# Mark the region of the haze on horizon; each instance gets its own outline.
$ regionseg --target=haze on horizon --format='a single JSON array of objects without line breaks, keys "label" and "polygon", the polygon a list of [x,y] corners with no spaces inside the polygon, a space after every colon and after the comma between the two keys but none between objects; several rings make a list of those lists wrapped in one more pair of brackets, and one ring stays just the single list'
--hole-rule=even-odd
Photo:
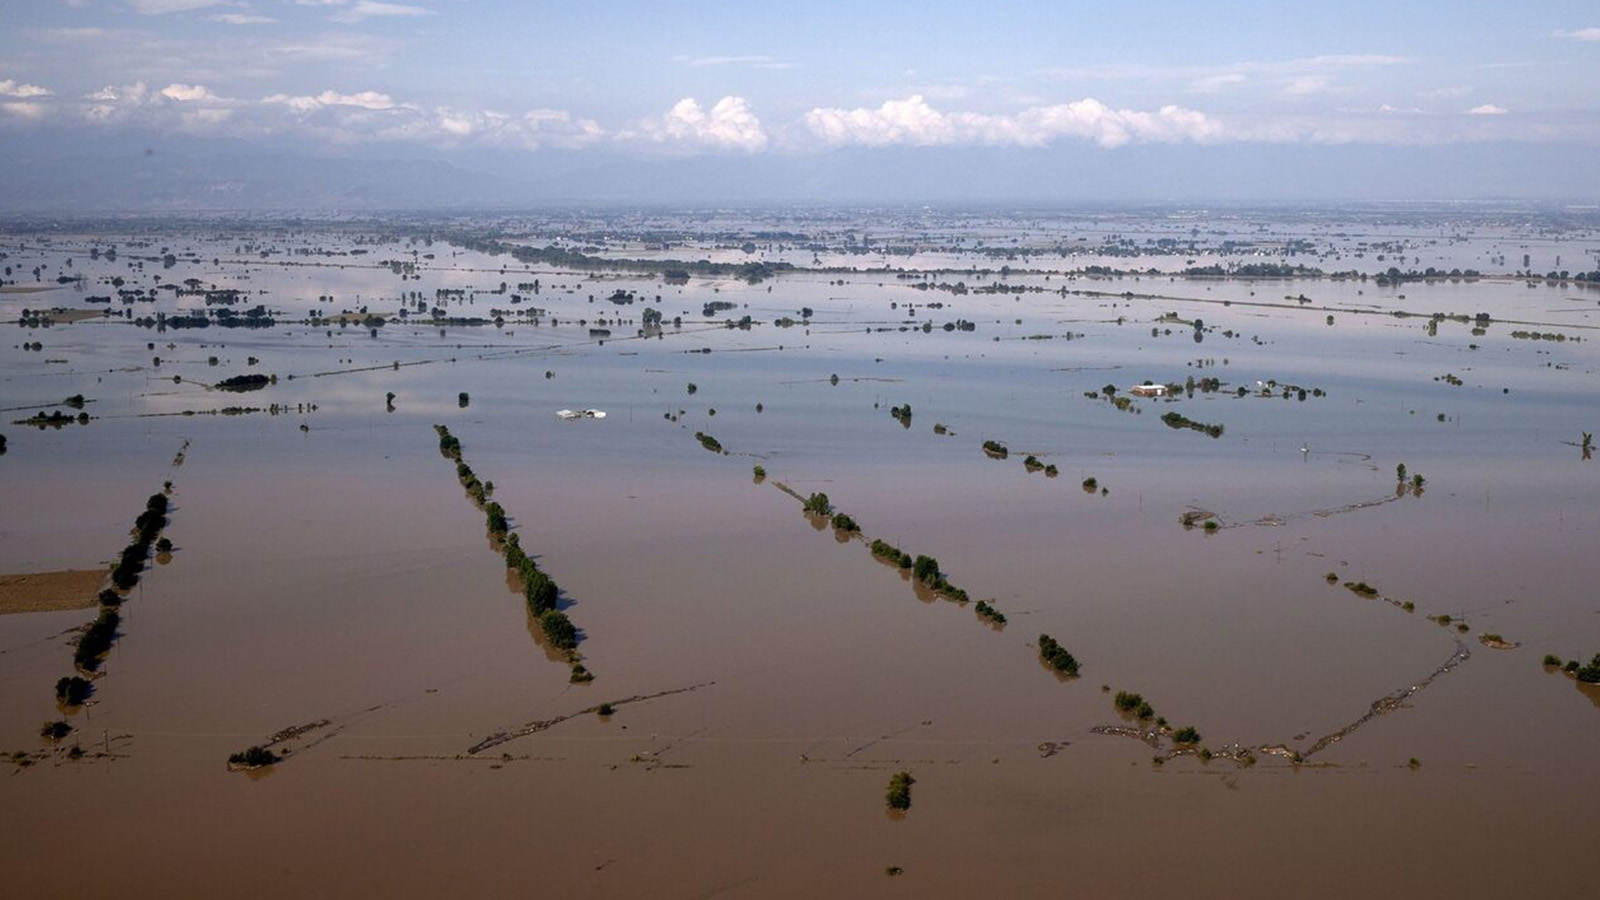
[{"label": "haze on horizon", "polygon": [[499,206],[548,202],[1071,202],[1535,199],[1583,205],[1600,197],[1600,10],[1580,2],[1379,4],[1147,3],[846,4],[828,1],[787,9],[728,2],[529,4],[491,0],[37,0],[11,9],[0,37],[0,161],[12,175],[0,184],[0,202],[15,210]]}]

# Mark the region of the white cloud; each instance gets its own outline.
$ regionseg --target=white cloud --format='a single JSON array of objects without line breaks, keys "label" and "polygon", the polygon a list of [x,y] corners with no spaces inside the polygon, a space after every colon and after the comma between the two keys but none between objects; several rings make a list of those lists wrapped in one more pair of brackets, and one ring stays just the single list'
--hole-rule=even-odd
[{"label": "white cloud", "polygon": [[431,15],[433,11],[424,7],[371,0],[358,0],[353,5],[331,17],[333,21],[351,24],[358,23],[373,17],[413,17]]},{"label": "white cloud", "polygon": [[1293,79],[1285,86],[1284,93],[1291,96],[1307,96],[1324,92],[1329,88],[1330,80],[1323,76],[1301,76]]},{"label": "white cloud", "polygon": [[18,101],[0,103],[0,109],[9,114],[25,120],[36,120],[43,117],[47,108],[42,104],[36,102]]},{"label": "white cloud", "polygon": [[181,120],[184,125],[192,128],[213,126],[226,122],[232,118],[234,110],[225,108],[209,107],[185,111],[181,116]]},{"label": "white cloud", "polygon": [[657,143],[672,144],[682,147],[755,152],[765,149],[768,144],[768,135],[748,102],[743,97],[727,96],[718,101],[708,113],[693,97],[681,100],[662,116],[641,122],[637,133],[623,133],[623,137],[641,137]]},{"label": "white cloud", "polygon": [[45,88],[35,85],[17,82],[10,79],[0,80],[0,96],[24,99],[51,96],[53,92]]},{"label": "white cloud", "polygon": [[1188,87],[1188,92],[1206,94],[1217,93],[1230,86],[1243,83],[1247,80],[1245,75],[1237,72],[1230,72],[1201,77],[1191,82]]},{"label": "white cloud", "polygon": [[123,87],[107,86],[98,91],[85,95],[84,99],[102,102],[115,102],[120,101],[136,103],[142,102],[146,97],[148,90],[144,82],[137,82]]},{"label": "white cloud", "polygon": [[243,25],[274,24],[277,20],[271,17],[251,14],[229,13],[208,16],[209,20],[232,25]]},{"label": "white cloud", "polygon": [[1109,148],[1133,142],[1215,141],[1222,138],[1221,125],[1204,113],[1169,105],[1154,112],[1112,109],[1091,98],[1067,104],[1031,107],[1013,115],[961,112],[945,113],[929,105],[921,95],[914,95],[904,101],[888,101],[876,109],[859,108],[854,110],[815,108],[804,117],[810,130],[829,145],[885,146],[890,145],[935,146],[970,144],[1044,146],[1059,138],[1087,139]]},{"label": "white cloud", "polygon": [[349,106],[372,110],[385,110],[397,106],[389,95],[374,91],[364,91],[353,94],[341,94],[331,90],[312,96],[291,96],[280,93],[271,95],[263,98],[263,103],[285,105],[297,112],[308,113],[330,106]]},{"label": "white cloud", "polygon": [[1600,42],[1600,27],[1587,27],[1573,31],[1556,31],[1553,36],[1563,38],[1585,42]]},{"label": "white cloud", "polygon": [[138,12],[150,15],[159,15],[168,13],[189,11],[227,4],[229,0],[126,0],[127,5]]},{"label": "white cloud", "polygon": [[159,92],[162,97],[179,102],[217,102],[222,99],[216,95],[209,89],[200,85],[190,85],[173,82]]},{"label": "white cloud", "polygon": [[1508,114],[1508,109],[1492,104],[1484,104],[1467,110],[1467,114],[1481,116],[1498,116]]}]

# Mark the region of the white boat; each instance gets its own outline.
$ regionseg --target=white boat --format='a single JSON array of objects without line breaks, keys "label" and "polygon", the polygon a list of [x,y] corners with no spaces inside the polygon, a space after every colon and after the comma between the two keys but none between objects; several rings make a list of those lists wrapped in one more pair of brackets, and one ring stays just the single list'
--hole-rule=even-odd
[{"label": "white boat", "polygon": [[604,419],[607,415],[605,411],[594,409],[587,409],[580,411],[576,411],[569,409],[562,409],[555,412],[558,418],[564,420],[572,420],[584,418]]}]

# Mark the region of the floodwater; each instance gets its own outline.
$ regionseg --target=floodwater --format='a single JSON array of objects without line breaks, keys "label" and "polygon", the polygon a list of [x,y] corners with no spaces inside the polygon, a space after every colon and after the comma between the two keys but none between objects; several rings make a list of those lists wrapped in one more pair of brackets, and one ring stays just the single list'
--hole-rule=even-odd
[{"label": "floodwater", "polygon": [[[1193,221],[1054,222],[1055,234],[957,219],[879,233],[943,235],[931,255],[958,270],[999,264],[948,236],[1054,242],[1083,228],[1085,255],[1010,263],[1030,274],[939,274],[933,281],[1042,288],[1017,294],[920,290],[885,273],[795,272],[757,283],[697,276],[682,286],[627,271],[564,272],[355,226],[196,225],[144,237],[127,227],[5,236],[0,247],[20,286],[80,273],[88,281],[39,293],[2,293],[0,574],[91,568],[114,562],[145,499],[171,480],[170,554],[154,560],[121,609],[120,633],[83,708],[62,712],[52,695],[92,610],[0,615],[0,750],[19,753],[0,778],[0,881],[13,896],[285,896],[815,897],[1122,896],[1592,896],[1598,892],[1600,693],[1540,664],[1546,653],[1586,661],[1600,649],[1600,466],[1579,445],[1600,423],[1600,289],[1521,278],[1417,282],[1063,276],[1119,257],[1091,253],[1104,233],[1187,234]],[[431,428],[446,424],[539,565],[559,583],[592,682],[579,685],[545,641]],[[1499,273],[1486,259],[1530,252],[1532,268],[1593,268],[1594,231],[1425,223],[1383,227],[1417,242],[1458,234],[1439,260]],[[184,282],[248,292],[235,310],[265,304],[275,328],[155,330],[119,317],[19,327],[24,308],[107,309],[140,317],[206,308],[196,294],[122,304],[107,278],[134,288]],[[936,558],[949,581],[1008,617],[997,629],[810,521],[781,487],[825,494],[871,537]],[[1138,691],[1171,726],[1198,728],[1210,761],[1094,729],[1134,724],[1111,703],[1117,690]],[[539,307],[541,318],[473,328],[394,319],[403,292],[437,303],[452,317]],[[1348,262],[1361,238],[1335,223],[1255,222],[1226,229],[1306,239]],[[1086,392],[1217,377],[1222,389],[1117,407]],[[228,755],[313,722],[267,770],[229,771]],[[51,429],[11,424],[77,393],[90,420]],[[1083,665],[1078,678],[1057,679],[1038,659],[1041,632],[1063,643]],[[792,256],[795,264],[874,265],[836,241]],[[709,237],[660,258],[739,258],[738,241]],[[900,769],[916,776],[910,812],[891,818],[883,791]],[[380,328],[303,323],[361,307],[390,319]],[[207,385],[249,372],[278,376],[263,390],[233,394]],[[1166,412],[1225,427],[1219,438],[1162,424]],[[636,338],[646,306],[666,314],[660,336]],[[606,419],[557,420],[559,408],[606,410]],[[59,718],[75,730],[54,745],[38,729]],[[1214,513],[1215,532],[1179,523],[1192,510]],[[1023,468],[1029,453],[1060,469],[1055,479]],[[1427,480],[1396,494],[1396,465]],[[413,260],[414,279],[377,263]],[[279,254],[297,246],[360,256]],[[910,428],[888,413],[909,402]]]}]

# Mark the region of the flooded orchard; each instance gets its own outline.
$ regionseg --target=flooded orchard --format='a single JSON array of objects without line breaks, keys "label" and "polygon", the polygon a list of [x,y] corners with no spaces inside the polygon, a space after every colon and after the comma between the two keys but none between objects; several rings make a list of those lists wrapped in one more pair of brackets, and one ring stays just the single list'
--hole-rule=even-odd
[{"label": "flooded orchard", "polygon": [[1596,743],[1600,735],[1600,478],[1590,436],[1600,424],[1600,219],[1544,211],[1345,210],[1304,213],[651,212],[459,219],[15,223],[0,236],[0,407],[0,710],[2,871],[18,896],[78,896],[114,883],[123,896],[304,894],[733,897],[1217,894],[1583,896],[1599,890]]}]

